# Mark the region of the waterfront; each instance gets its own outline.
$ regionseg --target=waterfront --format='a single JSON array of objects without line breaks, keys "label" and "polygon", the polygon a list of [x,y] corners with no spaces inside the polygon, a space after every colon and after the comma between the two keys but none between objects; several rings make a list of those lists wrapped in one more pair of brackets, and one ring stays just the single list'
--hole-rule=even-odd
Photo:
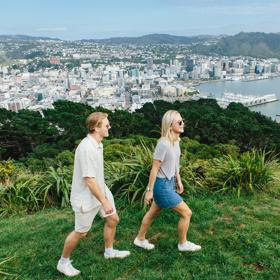
[{"label": "waterfront", "polygon": [[278,101],[264,104],[252,107],[250,107],[250,110],[256,111],[268,116],[274,119],[280,120],[280,117],[275,115],[280,115],[280,77],[277,78],[261,80],[247,82],[239,81],[224,81],[210,82],[202,84],[197,87],[202,93],[206,92],[208,93],[212,93],[214,97],[221,98],[225,91],[232,92],[237,94],[246,95],[262,96],[268,94],[274,94],[278,97]]}]

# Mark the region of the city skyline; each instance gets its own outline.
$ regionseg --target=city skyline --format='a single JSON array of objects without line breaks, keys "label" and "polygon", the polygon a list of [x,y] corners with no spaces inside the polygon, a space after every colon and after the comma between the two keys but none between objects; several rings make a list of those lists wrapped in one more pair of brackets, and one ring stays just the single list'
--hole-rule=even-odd
[{"label": "city skyline", "polygon": [[106,0],[102,1],[95,1],[83,0],[79,2],[67,0],[33,1],[29,0],[23,1],[14,0],[3,4],[0,20],[0,35],[13,35],[20,34],[58,38],[66,40],[93,39],[98,39],[114,37],[135,37],[153,33],[160,33],[184,36],[204,35],[217,35],[224,34],[231,35],[241,32],[270,32],[275,33],[279,32],[280,19],[278,15],[280,8],[280,2],[275,0],[261,1],[244,1],[238,0],[234,2],[223,0],[204,0],[197,2],[185,0],[152,0],[133,3],[127,0],[117,1]]}]

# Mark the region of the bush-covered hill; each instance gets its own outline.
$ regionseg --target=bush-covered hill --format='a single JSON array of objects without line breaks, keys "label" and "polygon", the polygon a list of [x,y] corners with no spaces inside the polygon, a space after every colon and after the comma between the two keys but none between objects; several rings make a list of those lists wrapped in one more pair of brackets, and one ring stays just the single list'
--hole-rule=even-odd
[{"label": "bush-covered hill", "polygon": [[0,108],[0,160],[4,160],[9,158],[18,159],[32,153],[38,158],[46,156],[54,156],[66,149],[72,150],[76,145],[76,141],[83,138],[86,134],[85,119],[93,111],[100,110],[108,112],[111,125],[110,138],[120,138],[135,135],[158,138],[160,134],[161,119],[165,111],[172,109],[178,110],[185,120],[186,126],[183,136],[197,140],[203,144],[214,145],[221,143],[235,143],[242,152],[253,148],[273,150],[278,153],[280,152],[280,126],[271,119],[256,112],[252,112],[242,105],[233,103],[226,109],[221,109],[214,100],[193,101],[169,103],[164,101],[157,101],[153,104],[147,103],[139,110],[133,113],[126,111],[119,110],[111,112],[101,108],[94,109],[84,104],[74,103],[67,101],[59,101],[54,104],[54,109],[44,110],[44,119],[40,113],[26,110],[22,110],[17,113]]}]

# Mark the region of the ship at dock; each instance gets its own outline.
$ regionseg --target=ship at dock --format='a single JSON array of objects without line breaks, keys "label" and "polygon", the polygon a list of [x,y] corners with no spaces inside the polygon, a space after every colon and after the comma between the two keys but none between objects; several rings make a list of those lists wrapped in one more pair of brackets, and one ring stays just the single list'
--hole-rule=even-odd
[{"label": "ship at dock", "polygon": [[267,103],[278,101],[277,95],[273,94],[269,94],[261,96],[245,95],[237,94],[230,92],[224,92],[222,98],[214,98],[216,99],[219,106],[223,108],[226,108],[229,104],[233,102],[236,103],[240,103],[247,107],[251,107]]}]

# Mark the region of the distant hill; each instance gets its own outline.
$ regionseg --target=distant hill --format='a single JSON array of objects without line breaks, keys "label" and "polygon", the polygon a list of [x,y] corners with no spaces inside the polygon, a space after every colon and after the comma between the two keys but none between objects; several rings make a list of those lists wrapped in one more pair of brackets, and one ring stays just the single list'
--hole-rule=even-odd
[{"label": "distant hill", "polygon": [[[89,39],[77,40],[77,42],[92,42],[106,44],[137,44],[141,45],[156,44],[182,44],[191,45],[190,47],[194,53],[198,53],[207,55],[212,54],[230,56],[247,56],[263,58],[267,58],[271,57],[280,58],[280,33],[266,33],[256,32],[246,33],[242,32],[232,36],[222,35],[216,36],[204,35],[192,36],[188,37],[184,36],[178,36],[166,34],[151,34],[138,37],[117,37],[105,39]],[[0,41],[10,40],[21,41],[50,40],[61,40],[59,39],[44,37],[36,37],[24,35],[0,35]]]},{"label": "distant hill", "polygon": [[80,41],[88,41],[100,43],[117,44],[190,44],[195,43],[204,42],[209,40],[218,38],[218,36],[202,35],[188,37],[184,36],[178,36],[166,34],[148,34],[150,35],[146,35],[138,37],[117,37],[105,39],[91,39],[87,40],[85,39]]},{"label": "distant hill", "polygon": [[193,51],[197,53],[206,54],[216,54],[228,56],[247,56],[263,58],[267,58],[271,57],[280,58],[280,33],[264,33],[258,32],[246,33],[242,32],[236,35],[223,37],[214,44],[210,45],[197,45],[192,47]]},{"label": "distant hill", "polygon": [[61,40],[57,38],[43,37],[36,37],[27,35],[23,35],[19,34],[20,35],[0,35],[0,41],[3,40],[17,40],[24,41],[41,40]]}]

